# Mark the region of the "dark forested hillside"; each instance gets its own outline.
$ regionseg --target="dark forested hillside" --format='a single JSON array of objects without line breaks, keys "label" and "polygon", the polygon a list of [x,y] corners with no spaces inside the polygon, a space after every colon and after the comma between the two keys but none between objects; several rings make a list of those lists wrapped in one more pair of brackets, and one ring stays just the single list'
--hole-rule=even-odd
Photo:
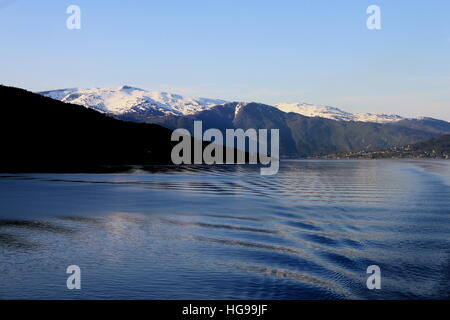
[{"label": "dark forested hillside", "polygon": [[327,158],[371,158],[375,159],[384,158],[433,158],[450,159],[450,135],[444,135],[439,137],[420,142],[399,147],[394,147],[389,149],[369,152],[362,151],[358,152],[343,153],[325,156]]},{"label": "dark forested hillside", "polygon": [[263,128],[280,130],[280,157],[305,157],[357,151],[378,150],[404,145],[432,138],[450,132],[450,123],[434,119],[412,120],[404,120],[399,122],[382,124],[378,123],[346,121],[339,121],[316,117],[308,117],[294,113],[285,113],[274,107],[257,103],[242,104],[238,103],[228,103],[193,115],[183,116],[166,116],[153,119],[154,123],[160,124],[168,128],[186,128],[192,130],[194,120],[202,120],[204,128],[217,128],[223,130],[227,128]]},{"label": "dark forested hillside", "polygon": [[124,165],[171,164],[170,154],[174,143],[170,141],[171,129],[184,128],[192,131],[194,120],[203,120],[203,130],[210,128],[217,128],[221,130],[237,128],[280,129],[280,156],[286,158],[320,156],[332,154],[383,150],[427,140],[450,132],[450,126],[448,122],[433,119],[407,120],[387,124],[347,121],[339,121],[316,117],[308,117],[293,113],[285,113],[271,106],[255,103],[229,103],[211,108],[193,115],[154,117],[155,124],[129,122],[115,119],[88,108],[61,102],[17,88],[0,86],[1,111],[0,132],[2,137],[0,165],[0,171],[97,171],[99,167]]},{"label": "dark forested hillside", "polygon": [[120,121],[101,114],[96,111],[77,105],[67,104],[20,89],[0,85],[1,116],[0,121],[1,144],[0,171],[52,171],[95,170],[104,165],[118,165],[170,163],[170,154],[172,146],[170,139],[171,131],[158,125]]}]

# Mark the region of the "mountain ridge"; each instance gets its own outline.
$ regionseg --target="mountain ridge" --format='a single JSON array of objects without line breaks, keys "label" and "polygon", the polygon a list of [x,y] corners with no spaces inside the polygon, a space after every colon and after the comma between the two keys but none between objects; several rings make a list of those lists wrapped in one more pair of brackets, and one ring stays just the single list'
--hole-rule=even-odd
[{"label": "mountain ridge", "polygon": [[328,155],[321,158],[332,159],[362,159],[405,158],[414,158],[418,159],[425,158],[446,159],[450,159],[450,135],[449,134],[419,142],[398,147],[394,147],[386,150],[382,150],[367,152],[362,151],[358,152],[342,153],[338,154]]},{"label": "mountain ridge", "polygon": [[280,155],[284,158],[298,158],[323,155],[344,152],[381,149],[413,143],[435,137],[450,132],[450,123],[438,120],[419,120],[412,122],[407,120],[391,123],[380,123],[341,121],[317,117],[309,117],[294,113],[286,113],[273,106],[251,102],[247,103],[233,102],[213,107],[196,114],[184,116],[170,116],[154,118],[153,123],[159,124],[170,129],[185,128],[192,133],[194,121],[201,120],[203,124],[204,130],[211,128],[217,128],[223,132],[227,129],[280,129]]},{"label": "mountain ridge", "polygon": [[[71,88],[37,92],[37,93],[60,101],[83,105],[124,120],[145,122],[152,121],[154,117],[173,115],[188,115],[197,113],[216,106],[231,102],[220,99],[216,99],[193,97],[187,97],[180,95],[166,92],[150,91],[126,85],[117,87],[85,89]],[[351,113],[336,107],[317,105],[301,102],[296,103],[278,103],[273,106],[286,113],[291,112],[310,117],[318,117],[341,121],[348,121],[382,123],[391,123],[415,118],[408,118],[393,114],[355,113]]]},{"label": "mountain ridge", "polygon": [[[355,121],[351,113],[343,113],[350,118],[346,120],[307,115],[296,112],[286,112],[275,106],[253,102],[227,102],[217,105],[202,105],[193,112],[186,113],[178,112],[158,113],[153,107],[147,108],[143,113],[136,109],[119,114],[107,114],[118,119],[136,122],[154,123],[172,130],[179,128],[186,128],[193,134],[192,130],[194,121],[202,120],[204,129],[216,128],[225,133],[225,129],[280,129],[280,156],[284,158],[302,158],[347,152],[370,151],[386,149],[430,139],[450,132],[450,123],[445,121],[431,118],[410,119],[392,115],[392,121],[373,122],[369,121]],[[111,91],[125,91],[125,94],[139,90],[147,95],[148,91],[127,86],[120,86]],[[174,95],[176,101],[185,101],[182,96]],[[60,97],[68,91],[52,93]],[[339,113],[340,109],[330,107],[332,112]]]},{"label": "mountain ridge", "polygon": [[166,92],[150,91],[126,85],[121,86],[112,88],[100,88],[86,89],[72,88],[37,92],[38,94],[64,102],[82,105],[107,114],[110,114],[117,117],[125,116],[130,113],[139,113],[150,116],[160,116],[172,114],[185,115],[194,113],[205,109],[212,106],[222,104],[225,100],[191,97],[184,97],[180,95]]},{"label": "mountain ridge", "polygon": [[335,107],[327,106],[316,105],[305,103],[280,103],[275,105],[276,107],[285,112],[291,112],[300,114],[305,116],[316,117],[320,117],[334,120],[347,121],[367,122],[382,123],[387,123],[394,122],[407,119],[398,115],[377,114],[369,113],[351,113],[340,109]]},{"label": "mountain ridge", "polygon": [[104,170],[105,166],[111,166],[161,164],[172,164],[170,155],[174,143],[171,142],[171,130],[154,124],[136,123],[118,120],[88,108],[51,99],[22,89],[0,85],[0,96],[2,100],[2,116],[0,120],[0,133],[2,137],[0,168],[1,172],[98,172]]}]

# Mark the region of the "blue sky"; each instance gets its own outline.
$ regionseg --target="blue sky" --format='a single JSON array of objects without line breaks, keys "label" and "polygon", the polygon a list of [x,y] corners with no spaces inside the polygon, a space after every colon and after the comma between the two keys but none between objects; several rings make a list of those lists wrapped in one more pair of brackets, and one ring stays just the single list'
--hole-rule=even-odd
[{"label": "blue sky", "polygon": [[[62,1],[0,0],[0,83],[21,87],[34,91],[70,87],[111,87],[126,84],[153,90],[160,90],[184,94],[240,101],[256,101],[271,104],[279,102],[305,102],[337,106],[350,111],[362,111],[382,113],[395,113],[406,116],[431,116],[450,120],[450,0],[415,1],[399,0],[344,0],[340,1],[324,0],[271,0],[236,0],[86,1],[82,0]],[[81,9],[82,30],[67,30],[66,25],[66,7],[76,3]],[[366,29],[366,8],[374,3],[381,8],[382,30],[371,30]]]}]

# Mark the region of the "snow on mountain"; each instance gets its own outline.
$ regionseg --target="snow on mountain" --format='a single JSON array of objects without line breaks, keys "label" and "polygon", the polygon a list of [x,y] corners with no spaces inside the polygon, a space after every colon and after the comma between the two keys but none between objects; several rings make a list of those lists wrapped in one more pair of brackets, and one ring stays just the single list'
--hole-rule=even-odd
[{"label": "snow on mountain", "polygon": [[[142,115],[148,117],[170,115],[190,115],[212,107],[226,103],[227,101],[216,99],[185,97],[175,94],[164,92],[150,91],[128,86],[119,86],[121,87],[108,88],[80,89],[76,88],[39,92],[42,95],[65,102],[82,105],[99,111],[117,116],[133,114]],[[314,105],[305,103],[282,103],[274,105],[280,110],[286,112],[292,112],[311,117],[319,117],[343,121],[355,121],[385,123],[400,121],[403,117],[396,115],[392,115],[365,113],[350,113],[334,107]],[[247,103],[240,103],[236,113]]]},{"label": "snow on mountain", "polygon": [[165,92],[149,91],[128,86],[120,86],[122,87],[110,88],[78,89],[64,89],[51,91],[39,92],[42,95],[65,102],[82,105],[106,113],[117,115],[133,112],[149,112],[154,115],[186,115],[195,113],[226,102],[222,100],[202,98],[186,97]]},{"label": "snow on mountain", "polygon": [[241,109],[251,103],[241,102],[237,104],[235,108],[235,112],[234,117],[237,117],[238,114]]},{"label": "snow on mountain", "polygon": [[354,122],[355,121],[367,122],[384,123],[399,122],[397,121],[407,119],[398,115],[379,114],[365,113],[356,113],[354,114],[355,118]]},{"label": "snow on mountain", "polygon": [[367,122],[384,123],[395,122],[406,119],[402,117],[397,115],[375,114],[369,113],[350,113],[334,107],[326,106],[321,106],[304,103],[281,103],[274,105],[279,109],[285,112],[291,112],[300,114],[305,116],[312,117],[319,117],[343,121],[356,121]]},{"label": "snow on mountain", "polygon": [[77,89],[75,88],[71,88],[69,89],[64,89],[48,91],[43,92],[39,92],[39,94],[49,97],[56,100],[63,100],[66,95],[67,97],[67,95],[77,91]]}]

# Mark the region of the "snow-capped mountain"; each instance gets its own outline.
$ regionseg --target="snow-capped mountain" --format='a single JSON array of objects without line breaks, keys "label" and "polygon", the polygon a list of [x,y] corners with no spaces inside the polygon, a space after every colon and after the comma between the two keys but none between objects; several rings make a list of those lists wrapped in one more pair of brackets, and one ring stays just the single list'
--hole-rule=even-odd
[{"label": "snow-capped mountain", "polygon": [[[82,105],[126,120],[147,121],[154,117],[174,115],[182,116],[195,114],[202,111],[217,105],[227,103],[227,101],[216,99],[189,97],[184,97],[180,95],[164,92],[150,91],[128,86],[119,86],[121,87],[109,88],[79,89],[77,88],[38,92],[40,94],[58,100],[65,102]],[[342,121],[355,121],[381,123],[397,122],[406,118],[396,115],[364,113],[350,113],[334,107],[314,105],[305,103],[279,103],[274,106],[283,112],[292,112],[310,117],[319,117]],[[236,108],[236,113],[238,112],[240,108]]]},{"label": "snow-capped mountain", "polygon": [[304,103],[282,103],[274,105],[279,109],[285,112],[291,112],[300,114],[305,116],[312,117],[319,117],[343,121],[358,121],[365,122],[386,123],[395,122],[406,119],[398,115],[375,114],[369,113],[350,113],[334,107],[326,106],[321,106]]},{"label": "snow-capped mountain", "polygon": [[72,89],[67,89],[39,92],[39,94],[58,100],[69,103],[77,104],[97,110],[101,112],[116,115],[121,115],[131,113],[144,113],[148,115],[158,116],[169,115],[186,115],[193,114],[211,107],[225,103],[223,100],[203,98],[185,97],[175,94],[164,92],[149,91],[128,86],[121,86],[116,88]]}]

